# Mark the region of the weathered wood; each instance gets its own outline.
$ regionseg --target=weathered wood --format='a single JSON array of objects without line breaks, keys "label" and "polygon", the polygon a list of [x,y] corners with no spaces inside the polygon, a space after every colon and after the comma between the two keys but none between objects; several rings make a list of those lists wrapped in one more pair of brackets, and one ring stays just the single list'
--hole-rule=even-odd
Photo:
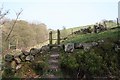
[{"label": "weathered wood", "polygon": [[117,17],[117,27],[119,27],[119,21]]},{"label": "weathered wood", "polygon": [[60,42],[60,32],[58,28],[57,33],[57,43],[59,46]]},{"label": "weathered wood", "polygon": [[50,31],[49,34],[49,44],[52,44],[52,31]]},{"label": "weathered wood", "polygon": [[98,26],[94,25],[93,30],[94,33],[97,33],[97,27]]}]

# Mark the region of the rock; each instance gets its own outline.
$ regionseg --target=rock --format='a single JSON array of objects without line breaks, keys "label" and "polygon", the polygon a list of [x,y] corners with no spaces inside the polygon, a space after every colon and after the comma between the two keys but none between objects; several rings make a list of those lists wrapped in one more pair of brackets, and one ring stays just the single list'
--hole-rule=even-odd
[{"label": "rock", "polygon": [[58,45],[59,48],[63,50],[64,48],[65,50],[65,45],[63,44]]},{"label": "rock", "polygon": [[24,55],[23,54],[23,53],[19,55],[20,59],[22,60],[20,61],[25,61],[26,56]]},{"label": "rock", "polygon": [[84,50],[86,52],[90,51],[91,48],[89,47],[85,47]]},{"label": "rock", "polygon": [[115,47],[115,51],[118,52],[120,51],[120,45],[119,47],[116,43]]},{"label": "rock", "polygon": [[24,50],[21,50],[22,53],[24,53],[22,54],[26,56],[30,54],[30,53]]},{"label": "rock", "polygon": [[21,54],[15,54],[14,57],[15,58],[19,57]]},{"label": "rock", "polygon": [[34,60],[34,56],[30,55],[29,54],[26,58],[26,61],[33,61]]},{"label": "rock", "polygon": [[21,63],[21,59],[19,57],[15,57],[14,59],[18,65],[19,64]]},{"label": "rock", "polygon": [[50,47],[46,45],[41,47],[41,51],[42,53],[45,52],[50,51]]},{"label": "rock", "polygon": [[65,52],[73,52],[74,50],[74,43],[69,43],[65,45]]},{"label": "rock", "polygon": [[20,64],[16,66],[16,70],[20,69],[22,66],[21,64]]},{"label": "rock", "polygon": [[92,46],[94,47],[98,46],[98,43],[96,42],[92,42]]},{"label": "rock", "polygon": [[5,60],[6,62],[10,62],[14,60],[14,56],[10,54],[6,54],[5,56]]},{"label": "rock", "polygon": [[106,42],[103,40],[99,40],[98,43],[100,44]]},{"label": "rock", "polygon": [[15,61],[12,61],[11,64],[11,68],[15,69],[17,65]]},{"label": "rock", "polygon": [[40,49],[35,48],[31,48],[30,50],[30,54],[33,55],[35,55],[39,53],[40,51]]},{"label": "rock", "polygon": [[75,43],[74,46],[75,49],[82,49],[83,48],[83,44],[81,43]]},{"label": "rock", "polygon": [[90,43],[84,43],[83,46],[85,52],[91,51],[89,50],[94,46]]}]

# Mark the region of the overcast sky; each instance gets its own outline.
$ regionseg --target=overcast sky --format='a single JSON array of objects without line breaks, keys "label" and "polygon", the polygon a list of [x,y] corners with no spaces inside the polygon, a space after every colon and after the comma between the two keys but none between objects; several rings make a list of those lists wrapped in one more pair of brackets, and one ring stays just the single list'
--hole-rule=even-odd
[{"label": "overcast sky", "polygon": [[10,13],[6,16],[9,18],[14,19],[16,18],[16,16],[15,12],[19,12],[19,11],[22,7],[23,11],[22,14],[21,14],[19,19],[26,20],[32,22],[40,22],[44,23],[49,27],[47,28],[58,29],[62,29],[64,25],[67,28],[81,26],[92,24],[93,24],[104,19],[113,20],[115,20],[118,16],[118,1],[120,0],[0,0],[0,8],[3,3],[3,5],[5,10],[6,10],[10,9]]}]

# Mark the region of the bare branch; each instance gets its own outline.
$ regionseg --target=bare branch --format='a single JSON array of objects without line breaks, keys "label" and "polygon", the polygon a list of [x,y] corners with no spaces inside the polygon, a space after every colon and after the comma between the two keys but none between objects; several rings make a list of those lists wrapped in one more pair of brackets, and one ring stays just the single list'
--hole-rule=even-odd
[{"label": "bare branch", "polygon": [[3,11],[4,7],[3,8],[3,3],[2,6],[0,9],[0,25],[3,25],[5,23],[4,18],[9,12],[9,10],[5,11]]},{"label": "bare branch", "polygon": [[9,10],[8,10],[4,12],[3,10],[4,8],[2,3],[2,7],[0,9],[0,20],[4,18],[9,12]]},{"label": "bare branch", "polygon": [[20,9],[22,10],[17,14],[16,13],[17,16],[14,22],[8,35],[5,40],[6,41],[7,41],[13,30],[18,18],[22,12],[24,10]]},{"label": "bare branch", "polygon": [[2,14],[1,12],[0,16],[0,20],[4,18],[9,12],[9,10],[7,10],[7,11]]},{"label": "bare branch", "polygon": [[3,3],[2,6],[0,9],[0,16],[2,13],[3,7]]}]

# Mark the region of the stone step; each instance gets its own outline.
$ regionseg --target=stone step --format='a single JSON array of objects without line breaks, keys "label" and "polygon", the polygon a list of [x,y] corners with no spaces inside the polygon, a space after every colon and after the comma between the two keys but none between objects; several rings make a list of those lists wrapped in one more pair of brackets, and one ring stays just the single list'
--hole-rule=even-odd
[{"label": "stone step", "polygon": [[[57,48],[55,47],[53,47],[51,52],[49,53],[51,53],[48,61],[49,65],[49,67],[48,71],[50,71],[50,74],[47,75],[47,78],[57,78],[55,75],[56,74],[52,74],[55,72],[59,70],[60,70],[59,65],[59,52]],[[56,80],[57,79],[55,79],[55,80]]]},{"label": "stone step", "polygon": [[58,79],[54,79],[58,77],[53,74],[48,74],[48,76],[47,74],[45,78],[53,78],[51,79],[56,80]]},{"label": "stone step", "polygon": [[50,57],[59,57],[59,54],[51,54]]},{"label": "stone step", "polygon": [[49,65],[58,65],[59,63],[60,62],[56,59],[57,60],[49,60],[48,64],[49,62]]},{"label": "stone step", "polygon": [[58,60],[60,58],[58,57],[50,57],[50,60]]},{"label": "stone step", "polygon": [[49,68],[59,68],[59,67],[58,63],[52,63],[54,64],[49,64]]},{"label": "stone step", "polygon": [[58,63],[58,60],[51,59],[50,61],[49,59],[49,63]]},{"label": "stone step", "polygon": [[51,70],[55,70],[59,69],[59,66],[57,65],[50,65],[49,68]]}]

